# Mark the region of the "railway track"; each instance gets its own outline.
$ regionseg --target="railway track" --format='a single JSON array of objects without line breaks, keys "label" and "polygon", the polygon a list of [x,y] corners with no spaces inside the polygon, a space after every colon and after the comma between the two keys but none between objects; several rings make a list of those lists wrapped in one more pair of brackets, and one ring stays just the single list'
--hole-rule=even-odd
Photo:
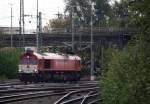
[{"label": "railway track", "polygon": [[[17,79],[14,79],[10,80],[0,80],[0,86],[12,85],[16,85],[21,84],[21,82]],[[23,84],[24,83],[22,83],[22,84]]]},{"label": "railway track", "polygon": [[32,88],[47,87],[54,87],[52,86],[58,87],[73,86],[85,86],[96,85],[97,82],[91,82],[87,81],[83,82],[85,81],[79,81],[81,82],[73,83],[39,83],[25,84],[20,82],[16,83],[12,82],[14,83],[1,83],[0,86],[0,91],[4,89],[4,90],[13,89],[17,89]]},{"label": "railway track", "polygon": [[0,97],[0,103],[10,103],[18,101],[26,100],[36,98],[46,97],[49,96],[53,96],[66,94],[66,92],[59,92],[49,91],[46,91],[42,92],[38,92],[30,93],[18,94],[14,94]]},{"label": "railway track", "polygon": [[[5,89],[0,89],[0,104],[8,103],[15,104],[23,104],[21,103],[27,101],[32,100],[41,99],[49,97],[51,97],[51,99],[50,104],[68,104],[72,103],[77,104],[76,102],[83,102],[81,103],[78,104],[87,104],[89,103],[83,103],[88,101],[89,102],[91,101],[91,104],[95,104],[99,101],[97,98],[98,94],[96,90],[97,89],[96,84],[97,86],[97,82],[86,82],[82,81],[84,82],[72,83],[46,83],[32,84],[24,85],[20,84],[16,85],[5,86]],[[37,102],[35,103],[32,102],[31,104],[38,104]],[[14,87],[9,87],[12,86]],[[1,85],[0,87],[2,87]],[[91,98],[92,100],[90,100]],[[30,102],[28,103],[30,104]],[[25,102],[24,104],[26,104]],[[44,102],[43,104],[45,104]],[[92,99],[93,98],[95,99]]]},{"label": "railway track", "polygon": [[94,97],[92,101],[91,99],[91,103],[89,100],[89,103],[94,104],[94,103],[98,103],[99,100],[96,100],[98,96],[98,94],[96,90],[97,88],[96,87],[94,88],[80,89],[81,90],[72,91],[63,96],[54,103],[55,104],[87,104],[87,101],[93,97]]}]

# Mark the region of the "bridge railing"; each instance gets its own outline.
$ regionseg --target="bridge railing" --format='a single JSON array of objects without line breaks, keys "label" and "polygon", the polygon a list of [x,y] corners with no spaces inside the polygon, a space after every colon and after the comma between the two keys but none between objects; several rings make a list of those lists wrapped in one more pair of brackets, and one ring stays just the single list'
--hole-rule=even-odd
[{"label": "bridge railing", "polygon": [[[135,32],[138,30],[135,28],[123,28],[119,27],[121,28],[115,27],[94,27],[93,29],[93,33],[104,32],[116,32],[114,31],[119,32]],[[43,31],[43,33],[71,33],[71,29],[61,28],[52,28],[51,30],[47,31]],[[74,31],[76,33],[90,33],[91,31],[91,27],[83,27],[81,28],[75,28]]]}]

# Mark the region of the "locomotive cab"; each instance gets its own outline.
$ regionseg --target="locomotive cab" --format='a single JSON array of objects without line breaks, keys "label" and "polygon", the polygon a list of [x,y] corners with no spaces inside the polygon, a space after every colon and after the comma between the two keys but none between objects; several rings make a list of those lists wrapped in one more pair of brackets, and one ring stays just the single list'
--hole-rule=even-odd
[{"label": "locomotive cab", "polygon": [[34,55],[33,51],[26,51],[28,52],[24,53],[20,56],[19,69],[19,74],[20,80],[26,80],[24,79],[28,80],[33,79],[34,75],[35,77],[38,72],[38,60],[36,56]]}]

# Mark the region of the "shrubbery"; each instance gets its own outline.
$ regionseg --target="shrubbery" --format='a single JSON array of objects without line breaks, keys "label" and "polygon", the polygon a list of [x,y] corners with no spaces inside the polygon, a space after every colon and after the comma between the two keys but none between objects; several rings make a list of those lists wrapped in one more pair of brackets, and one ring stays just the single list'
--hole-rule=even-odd
[{"label": "shrubbery", "polygon": [[1,80],[3,78],[9,78],[7,79],[13,78],[17,78],[18,66],[19,56],[20,52],[16,49],[14,48],[4,48],[0,49],[0,76]]},{"label": "shrubbery", "polygon": [[137,1],[136,0],[130,4],[133,11],[135,12],[135,11],[141,15],[134,18],[136,20],[138,28],[141,30],[139,35],[136,36],[136,39],[132,40],[123,50],[116,50],[112,51],[112,57],[110,61],[106,63],[105,69],[107,69],[107,70],[100,81],[100,88],[101,98],[103,99],[103,103],[106,104],[150,104],[150,19],[149,21],[150,13],[150,2],[149,0]]},{"label": "shrubbery", "polygon": [[139,44],[137,45],[130,45],[127,47],[122,51],[114,50],[112,53],[112,57],[107,67],[108,69],[107,73],[104,74],[103,78],[100,82],[100,88],[101,96],[103,99],[103,103],[106,104],[131,104],[129,103],[136,104],[150,104],[149,96],[150,92],[150,70],[149,72],[150,66],[150,51],[145,54],[144,50],[145,49],[141,50],[142,48]]},{"label": "shrubbery", "polygon": [[80,51],[76,54],[79,55],[81,58],[81,74],[82,78],[84,76],[89,76],[90,74],[90,57],[89,50],[84,51],[86,50],[82,51]]}]

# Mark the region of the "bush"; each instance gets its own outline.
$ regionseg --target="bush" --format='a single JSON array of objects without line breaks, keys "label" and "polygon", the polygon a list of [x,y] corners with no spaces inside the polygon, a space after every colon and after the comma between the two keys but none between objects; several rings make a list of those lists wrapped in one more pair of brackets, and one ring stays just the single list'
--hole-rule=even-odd
[{"label": "bush", "polygon": [[[132,42],[136,44],[129,44],[124,50],[120,51],[113,51],[111,60],[108,64],[107,66],[108,70],[103,77],[103,78],[100,82],[100,88],[101,96],[103,99],[103,103],[106,104],[150,104],[150,19],[149,21],[150,13],[150,1],[148,0],[143,0],[142,2],[139,0],[135,0],[131,2],[130,3],[129,8],[133,14],[134,17],[130,19],[134,19],[140,31],[140,34],[136,36],[136,39]],[[139,15],[134,15],[135,12],[139,13]]]},{"label": "bush", "polygon": [[81,51],[77,53],[81,58],[81,74],[80,72],[81,76],[81,77],[90,75],[90,55],[89,50],[84,51],[86,50],[82,51]]},{"label": "bush", "polygon": [[19,55],[20,54],[18,50],[14,48],[4,48],[0,49],[0,78],[10,78],[8,79],[13,78],[17,78],[18,67]]},{"label": "bush", "polygon": [[103,101],[104,104],[130,104],[132,101],[132,104],[150,104],[149,96],[150,92],[150,82],[149,78],[150,74],[149,72],[150,66],[150,60],[147,60],[146,62],[145,58],[147,57],[149,59],[150,57],[150,56],[146,56],[143,54],[142,55],[143,51],[139,50],[139,45],[135,45],[133,46],[129,46],[122,51],[120,52],[117,50],[113,51],[112,53],[112,57],[110,62],[108,65],[108,69],[107,73],[103,76],[103,78],[100,82],[100,88],[101,96],[104,100]]}]

